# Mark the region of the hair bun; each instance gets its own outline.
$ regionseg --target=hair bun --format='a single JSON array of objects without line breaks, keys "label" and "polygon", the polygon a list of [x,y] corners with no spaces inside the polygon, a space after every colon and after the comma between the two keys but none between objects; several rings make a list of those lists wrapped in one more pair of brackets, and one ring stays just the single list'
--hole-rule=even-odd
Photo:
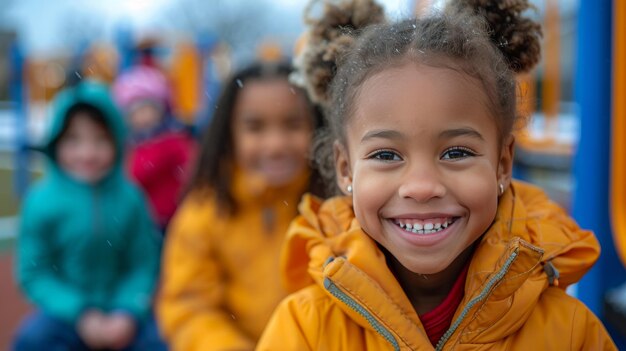
[{"label": "hair bun", "polygon": [[[372,0],[350,0],[344,1],[314,0],[309,3],[305,12],[305,23],[310,26],[306,39],[306,45],[294,62],[297,72],[291,81],[304,87],[312,100],[318,104],[325,105],[328,101],[328,87],[334,76],[337,66],[336,62],[342,55],[348,51],[356,39],[357,31],[371,24],[379,23],[384,21],[384,13],[383,8]],[[319,16],[314,16],[315,12],[321,12]]]},{"label": "hair bun", "polygon": [[509,68],[515,72],[526,72],[533,68],[540,59],[540,40],[542,36],[542,32],[540,24],[529,18],[523,16],[522,13],[526,10],[534,7],[526,0],[503,0],[499,1],[487,0],[456,0],[460,9],[468,9],[486,20],[489,30],[489,37],[502,53],[508,62]]}]

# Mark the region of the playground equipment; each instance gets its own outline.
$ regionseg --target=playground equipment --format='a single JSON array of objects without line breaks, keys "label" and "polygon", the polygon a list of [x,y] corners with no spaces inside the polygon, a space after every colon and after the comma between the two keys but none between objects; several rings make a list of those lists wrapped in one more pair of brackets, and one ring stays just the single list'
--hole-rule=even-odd
[{"label": "playground equipment", "polygon": [[[55,59],[37,60],[22,51],[16,39],[10,50],[10,67],[11,77],[9,82],[15,130],[13,141],[14,161],[14,192],[18,198],[24,194],[30,181],[29,165],[30,161],[29,150],[38,142],[32,138],[31,121],[35,109],[45,116],[46,112],[45,105],[63,85],[72,81],[89,78],[111,83],[117,74],[142,60],[146,63],[160,66],[172,82],[174,101],[174,114],[185,124],[200,129],[207,124],[219,93],[221,81],[229,72],[224,72],[224,68],[229,69],[228,49],[215,37],[207,34],[199,35],[195,41],[178,40],[172,47],[168,47],[158,40],[144,41],[135,46],[131,30],[122,26],[117,32],[115,46],[99,43],[81,42],[70,57],[62,57]],[[163,57],[170,55],[171,59],[166,66]]]},{"label": "playground equipment", "polygon": [[[579,284],[578,296],[596,314],[604,317],[603,300],[607,291],[618,286],[626,281],[626,270],[618,258],[616,247],[623,247],[624,233],[624,185],[626,181],[624,177],[624,123],[626,119],[623,108],[624,90],[624,49],[626,30],[624,23],[626,8],[622,0],[582,0],[579,7],[577,64],[575,92],[580,111],[581,137],[575,158],[574,169],[577,185],[574,195],[573,214],[581,226],[594,231],[602,247],[602,253],[598,262]],[[620,349],[626,347],[626,336],[617,334],[611,323],[606,323]],[[612,129],[615,148],[611,154],[611,133]],[[611,80],[615,83],[612,92]],[[612,166],[612,179],[609,172]]]},{"label": "playground equipment", "polygon": [[29,158],[27,135],[26,114],[26,89],[24,77],[24,56],[22,51],[17,42],[14,42],[10,49],[10,68],[9,95],[13,102],[13,106],[16,130],[15,140],[14,161],[15,165],[14,172],[14,191],[18,194],[23,194],[27,187],[30,179],[30,174],[28,170]]},{"label": "playground equipment", "polygon": [[614,6],[614,25],[613,72],[612,76],[613,80],[612,141],[611,148],[612,152],[611,183],[611,213],[615,246],[623,264],[626,265],[626,99],[623,99],[626,95],[626,3],[622,1],[615,1]]},{"label": "playground equipment", "polygon": [[[626,266],[626,138],[626,102],[624,98],[626,92],[626,3],[617,0],[614,4],[613,31],[613,83],[612,118],[611,167],[610,198],[611,220],[614,244],[622,263]],[[626,337],[626,315],[625,311],[626,305],[626,276],[624,282],[618,290],[611,293],[605,300],[605,307],[606,319],[622,333]]]}]

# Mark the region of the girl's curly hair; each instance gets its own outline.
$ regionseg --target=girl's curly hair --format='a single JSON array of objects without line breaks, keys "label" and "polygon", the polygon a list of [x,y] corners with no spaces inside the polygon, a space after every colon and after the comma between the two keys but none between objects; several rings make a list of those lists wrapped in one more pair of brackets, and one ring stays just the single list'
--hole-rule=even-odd
[{"label": "girl's curly hair", "polygon": [[[308,41],[300,56],[296,59],[296,81],[305,87],[312,100],[322,106],[327,123],[327,129],[318,135],[314,148],[317,166],[329,185],[334,183],[334,166],[332,146],[335,139],[344,142],[344,128],[353,110],[357,93],[365,80],[383,69],[411,61],[430,66],[452,68],[477,79],[481,83],[489,102],[489,108],[497,124],[501,142],[510,134],[518,116],[516,110],[516,85],[515,74],[530,70],[540,60],[541,25],[522,14],[532,7],[527,0],[452,0],[443,11],[423,17],[391,23],[386,22],[382,8],[372,0],[319,1],[313,0],[310,5],[305,18],[309,26]],[[314,18],[308,14],[318,5],[323,5],[322,16]]]}]

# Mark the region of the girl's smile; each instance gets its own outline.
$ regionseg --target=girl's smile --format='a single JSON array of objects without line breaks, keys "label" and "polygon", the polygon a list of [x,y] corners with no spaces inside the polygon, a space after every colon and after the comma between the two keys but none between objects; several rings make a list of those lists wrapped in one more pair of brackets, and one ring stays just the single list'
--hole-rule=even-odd
[{"label": "girl's smile", "polygon": [[454,235],[451,235],[457,227],[455,225],[458,217],[449,217],[447,218],[436,218],[427,220],[422,222],[414,222],[414,224],[408,223],[398,220],[391,222],[400,236],[411,245],[423,247],[434,246]]},{"label": "girl's smile", "polygon": [[442,212],[420,213],[411,213],[396,215],[387,218],[387,222],[400,229],[399,234],[405,238],[411,245],[422,246],[431,246],[436,244],[448,237],[450,233],[454,230],[454,226],[457,220],[461,219],[462,215],[459,211],[440,211]]}]

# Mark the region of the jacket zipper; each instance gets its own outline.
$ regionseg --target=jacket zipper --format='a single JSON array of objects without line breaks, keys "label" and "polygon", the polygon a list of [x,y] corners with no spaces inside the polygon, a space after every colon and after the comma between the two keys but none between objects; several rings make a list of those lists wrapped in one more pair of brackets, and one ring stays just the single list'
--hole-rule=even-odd
[{"label": "jacket zipper", "polygon": [[97,238],[98,232],[98,213],[97,215],[98,209],[98,202],[97,198],[98,194],[96,189],[92,189],[93,202],[92,200],[93,206],[92,210],[93,218],[92,226],[93,230],[93,235],[96,239]]},{"label": "jacket zipper", "polygon": [[511,265],[518,255],[518,251],[514,251],[508,258],[501,269],[491,278],[489,280],[479,295],[474,298],[467,303],[459,316],[441,338],[435,347],[437,351],[443,350],[443,347],[465,318],[472,307],[487,297],[494,285],[503,278],[510,268]]},{"label": "jacket zipper", "polygon": [[[93,243],[99,244],[102,237],[100,228],[99,203],[99,193],[97,188],[91,189],[92,201],[92,206],[91,210],[92,214],[92,237],[88,239],[88,244],[87,246],[89,250],[94,250]],[[98,267],[93,267],[90,271],[94,274],[100,274]],[[92,294],[94,290],[94,286],[83,287]],[[100,250],[96,251],[96,252],[100,253]],[[95,252],[93,253],[95,256]],[[100,261],[99,259],[96,261]]]},{"label": "jacket zipper", "polygon": [[325,289],[331,293],[335,297],[364,317],[375,330],[379,334],[393,346],[394,350],[400,350],[400,347],[397,341],[390,331],[383,326],[373,315],[357,302],[338,288],[329,278],[325,278],[324,283]]}]

